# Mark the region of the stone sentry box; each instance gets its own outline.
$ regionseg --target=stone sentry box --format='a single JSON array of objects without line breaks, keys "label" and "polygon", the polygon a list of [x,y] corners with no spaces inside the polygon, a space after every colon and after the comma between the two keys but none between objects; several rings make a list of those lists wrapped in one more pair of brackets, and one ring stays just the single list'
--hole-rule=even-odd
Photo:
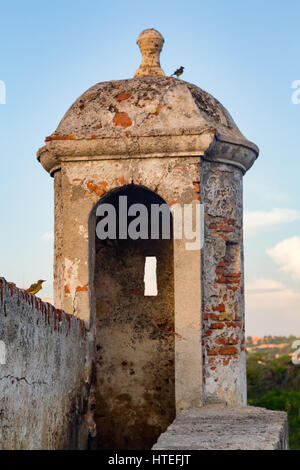
[{"label": "stone sentry box", "polygon": [[[243,136],[227,111],[215,98],[196,86],[179,79],[165,76],[158,60],[164,40],[158,31],[151,29],[142,32],[138,39],[143,59],[133,79],[99,83],[88,90],[71,106],[54,132],[38,152],[38,160],[54,178],[55,204],[54,305],[85,320],[88,329],[92,352],[91,361],[95,364],[96,400],[95,416],[99,448],[150,448],[179,411],[209,404],[246,405],[246,368],[245,364],[242,177],[258,156],[258,148]],[[204,206],[204,245],[200,251],[186,251],[185,240],[128,241],[102,242],[96,238],[96,208],[103,202],[113,202],[118,195],[127,195],[132,202],[166,202],[170,208],[175,204],[185,205],[199,200]],[[146,256],[157,256],[158,297],[145,297],[143,288],[144,260]]]}]

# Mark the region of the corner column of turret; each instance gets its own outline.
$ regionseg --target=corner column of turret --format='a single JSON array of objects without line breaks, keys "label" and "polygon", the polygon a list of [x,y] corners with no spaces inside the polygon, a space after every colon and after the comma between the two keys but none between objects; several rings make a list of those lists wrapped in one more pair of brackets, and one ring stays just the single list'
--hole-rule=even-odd
[{"label": "corner column of turret", "polygon": [[243,241],[242,224],[242,171],[232,165],[210,162],[204,162],[202,166],[202,197],[205,207],[205,233],[202,260],[202,284],[203,370],[203,395],[204,403],[224,403],[234,405],[246,405],[246,364],[245,360],[244,305]]}]

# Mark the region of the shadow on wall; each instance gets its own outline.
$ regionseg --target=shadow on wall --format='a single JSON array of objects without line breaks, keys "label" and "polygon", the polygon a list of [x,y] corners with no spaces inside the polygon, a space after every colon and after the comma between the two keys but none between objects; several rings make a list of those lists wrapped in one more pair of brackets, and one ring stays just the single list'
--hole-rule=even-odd
[{"label": "shadow on wall", "polygon": [[[94,301],[96,313],[96,405],[95,420],[97,425],[98,449],[112,449],[127,450],[151,449],[159,436],[175,418],[175,397],[174,292],[173,239],[162,239],[162,221],[160,220],[158,240],[150,240],[151,224],[149,211],[148,223],[149,239],[145,240],[120,239],[118,226],[116,240],[100,240],[97,236],[91,251],[93,257],[90,261],[94,277]],[[129,185],[107,194],[100,202],[113,204],[118,218],[119,197],[126,195],[128,204],[142,203],[149,209],[151,204],[161,204],[166,202],[156,194],[145,188]],[[145,292],[144,280],[146,259],[149,264],[149,258],[157,260],[157,279],[158,293]],[[99,221],[94,208],[92,215],[94,228]],[[170,212],[170,232],[172,235],[172,216]],[[128,217],[128,224],[135,217]],[[155,271],[152,266],[152,278]]]}]

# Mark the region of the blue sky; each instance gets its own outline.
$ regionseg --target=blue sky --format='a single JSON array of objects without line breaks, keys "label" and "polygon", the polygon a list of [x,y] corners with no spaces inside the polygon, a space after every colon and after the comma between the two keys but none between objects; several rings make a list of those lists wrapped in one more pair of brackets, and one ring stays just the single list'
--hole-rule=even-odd
[{"label": "blue sky", "polygon": [[[53,181],[36,160],[36,151],[53,131],[72,102],[89,87],[100,81],[132,77],[140,62],[140,54],[135,42],[140,31],[153,26],[163,34],[165,42],[160,62],[166,74],[170,74],[180,65],[187,67],[183,78],[208,91],[223,103],[247,138],[255,142],[260,147],[260,157],[244,179],[245,235],[245,262],[247,285],[247,334],[300,334],[300,203],[299,180],[300,171],[299,138],[300,106],[292,103],[292,82],[300,78],[299,48],[300,38],[300,2],[296,0],[241,1],[236,0],[184,1],[171,0],[144,2],[137,1],[51,0],[13,0],[1,3],[0,28],[0,80],[4,81],[7,89],[6,104],[0,106],[0,147],[1,169],[0,201],[1,207],[1,245],[0,274],[22,287],[41,277],[52,280],[52,241],[45,235],[53,230]],[[52,297],[51,280],[45,286],[43,296]]]}]

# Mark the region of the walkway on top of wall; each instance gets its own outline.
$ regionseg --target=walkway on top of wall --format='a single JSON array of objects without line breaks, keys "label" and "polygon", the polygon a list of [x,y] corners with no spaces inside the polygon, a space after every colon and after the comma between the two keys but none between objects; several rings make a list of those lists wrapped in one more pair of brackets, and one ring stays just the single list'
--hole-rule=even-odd
[{"label": "walkway on top of wall", "polygon": [[287,413],[279,411],[272,411],[261,408],[253,407],[242,407],[238,408],[222,407],[217,405],[213,406],[209,406],[199,409],[192,409],[183,411],[168,428],[166,432],[161,435],[152,450],[288,450],[288,432]]}]

